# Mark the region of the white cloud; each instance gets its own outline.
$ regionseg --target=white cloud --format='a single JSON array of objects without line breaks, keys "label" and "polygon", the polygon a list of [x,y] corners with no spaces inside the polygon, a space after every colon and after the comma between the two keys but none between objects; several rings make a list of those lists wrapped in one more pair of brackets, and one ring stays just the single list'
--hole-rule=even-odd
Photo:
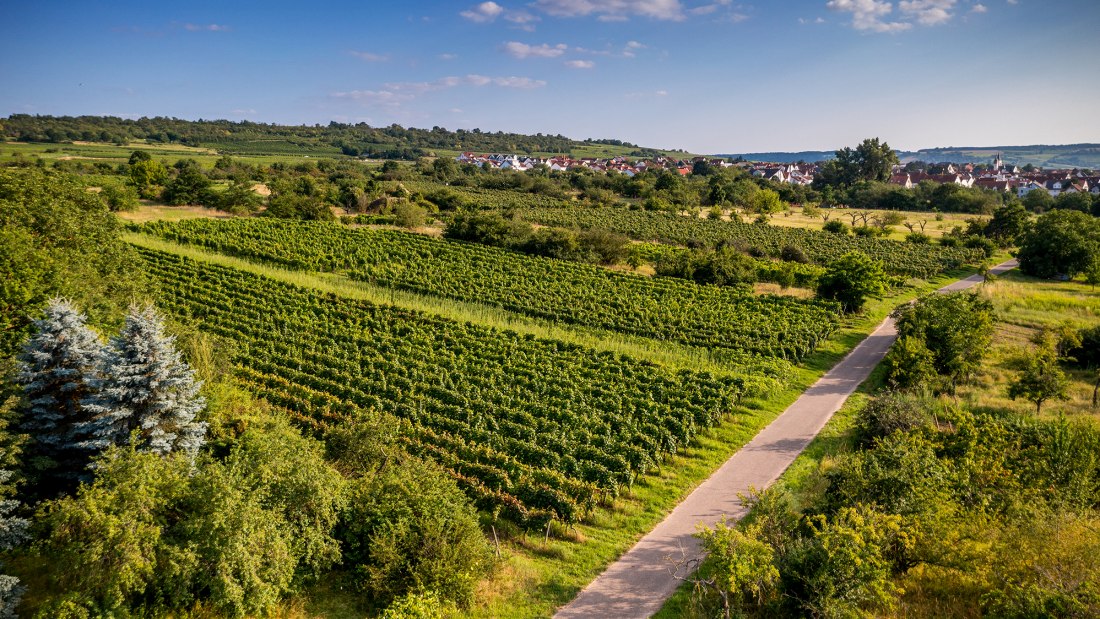
[{"label": "white cloud", "polygon": [[988,8],[984,5],[980,3],[974,5],[971,9],[971,13],[982,14],[988,12]]},{"label": "white cloud", "polygon": [[1010,5],[1016,5],[1018,4],[1018,0],[1007,0],[1007,3]]},{"label": "white cloud", "polygon": [[666,96],[669,94],[667,90],[657,90],[654,94],[661,97]]},{"label": "white cloud", "polygon": [[590,69],[595,66],[595,62],[590,60],[571,60],[564,63],[568,67],[576,69]]},{"label": "white cloud", "polygon": [[351,55],[367,62],[384,62],[389,60],[389,54],[379,54],[370,52],[353,50],[349,52]]},{"label": "white cloud", "polygon": [[504,16],[505,20],[515,25],[518,29],[530,32],[535,30],[534,24],[542,19],[525,11],[509,11]]},{"label": "white cloud", "polygon": [[414,98],[413,94],[395,92],[391,90],[354,90],[350,91],[335,92],[330,94],[330,98],[348,100],[368,105],[389,106],[397,106]]},{"label": "white cloud", "polygon": [[623,21],[633,17],[645,17],[658,20],[671,21],[680,21],[685,19],[685,11],[680,0],[535,0],[534,6],[548,14],[557,17],[584,17],[594,15],[601,21]]},{"label": "white cloud", "polygon": [[505,52],[514,57],[519,59],[523,59],[531,57],[542,58],[554,58],[563,55],[568,48],[565,44],[560,44],[553,46],[547,44],[537,45],[534,46],[519,42],[512,41],[504,44],[502,47]]},{"label": "white cloud", "polygon": [[867,30],[883,33],[892,33],[907,30],[912,27],[910,23],[898,21],[884,21],[893,11],[892,3],[879,0],[830,0],[826,3],[826,7],[834,11],[852,13],[852,27],[858,30]]},{"label": "white cloud", "polygon": [[250,108],[245,109],[235,109],[231,110],[230,115],[241,116],[255,115],[257,112],[257,110]]},{"label": "white cloud", "polygon": [[223,32],[231,30],[228,26],[213,23],[209,24],[200,24],[186,23],[182,25],[185,30],[195,32],[201,31],[214,32]]},{"label": "white cloud", "polygon": [[916,19],[917,23],[928,26],[938,25],[948,22],[953,16],[952,10],[958,0],[902,0],[898,5],[901,12]]},{"label": "white cloud", "polygon": [[496,3],[490,0],[479,4],[469,10],[461,12],[460,15],[468,20],[480,23],[490,22],[494,20],[504,12],[503,7]]},{"label": "white cloud", "polygon": [[439,60],[447,61],[454,60],[458,58],[457,54],[449,53],[444,53],[437,56]]}]

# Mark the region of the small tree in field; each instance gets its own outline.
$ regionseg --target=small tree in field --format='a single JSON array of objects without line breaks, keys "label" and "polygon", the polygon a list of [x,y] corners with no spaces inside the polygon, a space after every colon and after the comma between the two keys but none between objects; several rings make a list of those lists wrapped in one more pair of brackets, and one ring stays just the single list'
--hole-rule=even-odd
[{"label": "small tree in field", "polygon": [[829,265],[826,271],[819,280],[817,291],[820,297],[840,302],[844,312],[853,312],[861,310],[868,297],[884,293],[886,280],[881,264],[858,252],[849,252]]},{"label": "small tree in field", "polygon": [[1008,389],[1008,396],[1014,400],[1019,396],[1036,404],[1036,415],[1040,414],[1043,403],[1052,399],[1068,399],[1068,381],[1064,373],[1058,365],[1058,356],[1055,348],[1049,340],[1040,343],[1037,349],[1026,353],[1021,371],[1010,383]]},{"label": "small tree in field", "polygon": [[205,424],[193,420],[206,403],[199,393],[200,383],[195,381],[194,374],[174,347],[174,338],[165,335],[163,323],[151,305],[143,308],[132,307],[120,335],[112,340],[107,359],[105,376],[97,385],[98,389],[85,403],[96,418],[86,424],[88,446],[101,451],[112,444],[124,444],[137,432],[138,448],[162,455],[179,450],[192,456],[205,441]]},{"label": "small tree in field", "polygon": [[22,386],[27,405],[20,429],[31,437],[31,442],[25,451],[25,468],[45,496],[72,486],[82,475],[92,453],[83,443],[85,438],[81,433],[82,424],[92,418],[84,403],[85,399],[92,394],[104,360],[104,347],[96,333],[85,325],[86,318],[66,300],[54,299],[47,304],[44,318],[35,322],[36,332],[27,343],[19,356],[20,368],[15,380]]}]

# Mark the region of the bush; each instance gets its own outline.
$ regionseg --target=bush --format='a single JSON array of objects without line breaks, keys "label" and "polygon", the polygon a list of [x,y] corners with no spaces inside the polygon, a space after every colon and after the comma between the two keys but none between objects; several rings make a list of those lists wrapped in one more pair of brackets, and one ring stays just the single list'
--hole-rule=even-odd
[{"label": "bush", "polygon": [[400,465],[386,469],[374,477],[356,480],[340,529],[346,567],[351,571],[358,586],[380,602],[387,603],[411,592],[435,590],[446,600],[465,606],[472,602],[476,585],[492,566],[492,551],[479,527],[476,512],[453,480],[431,465],[415,460],[408,460]]},{"label": "bush", "polygon": [[880,294],[885,290],[886,279],[880,263],[874,261],[862,253],[849,252],[829,265],[825,272],[819,279],[817,292],[820,297],[840,302],[844,312],[854,312],[862,309],[868,297]]},{"label": "bush", "polygon": [[906,237],[906,241],[910,243],[925,245],[930,244],[932,240],[930,236],[926,234],[917,232],[910,232]]},{"label": "bush", "polygon": [[839,220],[832,220],[827,222],[823,226],[823,231],[846,236],[848,233],[848,226]]},{"label": "bush", "polygon": [[395,206],[393,215],[395,225],[405,228],[414,228],[422,226],[426,223],[428,214],[427,210],[415,203],[408,201],[402,201]]},{"label": "bush", "polygon": [[139,205],[137,192],[133,187],[115,183],[107,183],[102,188],[101,195],[106,203],[110,211],[114,212],[129,211],[133,211],[137,209]]},{"label": "bush", "polygon": [[897,393],[887,393],[869,401],[858,414],[856,423],[857,433],[862,444],[869,445],[876,439],[884,438],[896,432],[906,432],[918,428],[931,426],[932,419],[927,404],[916,398]]},{"label": "bush", "polygon": [[1072,277],[1089,269],[1100,257],[1100,220],[1078,211],[1066,210],[1055,210],[1040,217],[1032,228],[1023,235],[1018,255],[1021,272],[1043,278],[1050,278],[1060,275]]},{"label": "bush", "polygon": [[781,249],[780,256],[783,261],[795,262],[805,264],[810,262],[809,258],[805,252],[801,247],[794,245],[786,245]]}]

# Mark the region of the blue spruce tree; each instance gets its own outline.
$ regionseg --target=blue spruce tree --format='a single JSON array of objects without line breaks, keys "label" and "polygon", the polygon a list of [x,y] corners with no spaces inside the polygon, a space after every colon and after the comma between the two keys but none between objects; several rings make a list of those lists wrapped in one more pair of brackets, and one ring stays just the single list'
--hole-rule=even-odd
[{"label": "blue spruce tree", "polygon": [[[29,521],[12,515],[14,511],[18,506],[18,501],[2,497],[0,501],[0,552],[5,552],[12,549],[28,540]],[[21,600],[24,589],[17,577],[0,574],[0,619],[14,619],[18,616],[15,611]],[[7,497],[12,491],[10,483],[12,475],[11,471],[5,470],[0,470],[0,496]]]},{"label": "blue spruce tree", "polygon": [[182,359],[174,344],[174,338],[165,335],[163,322],[151,305],[143,308],[132,307],[120,334],[112,340],[106,359],[104,377],[96,385],[99,389],[86,400],[86,408],[96,416],[83,427],[90,439],[85,443],[92,449],[101,450],[113,444],[126,444],[135,436],[138,449],[163,455],[172,452],[183,452],[193,457],[205,441],[206,423],[195,422],[195,415],[204,408],[205,402],[199,393],[200,383],[195,381],[194,373]]},{"label": "blue spruce tree", "polygon": [[93,391],[104,361],[105,349],[97,334],[85,325],[85,317],[67,301],[53,298],[47,305],[44,318],[35,322],[36,332],[25,345],[20,356],[16,380],[22,387],[27,406],[20,424],[20,430],[30,435],[31,441],[24,452],[26,473],[39,495],[47,497],[73,488],[78,480],[86,476],[86,466],[92,454],[80,430],[92,415],[83,404]]}]

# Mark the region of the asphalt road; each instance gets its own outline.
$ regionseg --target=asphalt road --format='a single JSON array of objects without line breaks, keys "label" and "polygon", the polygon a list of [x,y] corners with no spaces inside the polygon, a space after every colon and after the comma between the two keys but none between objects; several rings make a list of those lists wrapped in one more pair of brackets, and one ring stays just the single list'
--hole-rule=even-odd
[{"label": "asphalt road", "polygon": [[[821,430],[829,419],[868,376],[882,359],[897,336],[893,318],[887,318],[883,323],[746,445],[736,453],[680,503],[666,518],[592,582],[572,601],[555,614],[556,618],[636,619],[649,617],[658,611],[682,582],[676,576],[689,576],[682,567],[677,574],[676,563],[687,564],[702,557],[699,542],[693,536],[700,524],[712,526],[723,518],[738,520],[747,511],[738,497],[753,488],[762,490],[773,483]],[[983,281],[983,276],[975,275],[941,288],[939,293],[968,289]],[[991,269],[992,274],[999,274],[1016,267],[1016,260],[1010,260]]]}]

